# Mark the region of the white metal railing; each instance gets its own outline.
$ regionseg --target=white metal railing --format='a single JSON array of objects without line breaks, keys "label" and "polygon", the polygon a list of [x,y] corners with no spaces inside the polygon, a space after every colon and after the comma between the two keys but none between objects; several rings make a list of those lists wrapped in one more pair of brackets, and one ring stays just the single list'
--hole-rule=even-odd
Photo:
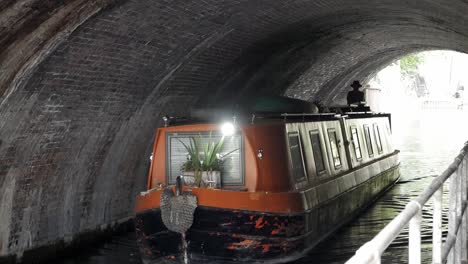
[{"label": "white metal railing", "polygon": [[[357,250],[355,255],[345,263],[348,264],[380,264],[382,254],[390,244],[409,223],[409,264],[421,264],[421,232],[422,208],[428,201],[432,197],[434,197],[433,206],[433,235],[432,264],[439,264],[447,263],[454,264],[459,264],[466,263],[467,259],[467,220],[468,214],[465,214],[467,204],[468,156],[466,155],[468,151],[468,141],[453,162],[442,174],[435,178],[427,188],[415,199],[409,202],[401,213],[397,216],[382,230],[370,241]],[[450,178],[449,193],[449,216],[448,233],[444,244],[442,242],[442,206],[443,186],[445,181]]]}]

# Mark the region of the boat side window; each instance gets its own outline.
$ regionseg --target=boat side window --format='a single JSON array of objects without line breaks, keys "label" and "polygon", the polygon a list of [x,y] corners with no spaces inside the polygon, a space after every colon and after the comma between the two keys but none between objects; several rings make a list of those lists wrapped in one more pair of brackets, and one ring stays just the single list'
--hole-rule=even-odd
[{"label": "boat side window", "polygon": [[323,157],[323,153],[320,140],[319,131],[317,130],[311,130],[309,132],[312,148],[316,169],[317,174],[321,174],[325,172],[325,166]]},{"label": "boat side window", "polygon": [[294,178],[296,182],[299,182],[305,180],[305,168],[303,159],[303,155],[301,143],[300,138],[298,132],[289,132],[288,135],[288,139],[289,151],[291,160],[292,172]]},{"label": "boat side window", "polygon": [[[166,133],[166,180],[167,184],[171,185],[175,184],[176,177],[183,174],[182,165],[189,159],[188,151],[184,145],[189,146],[195,142],[199,151],[200,158],[204,158],[204,151],[209,143],[216,143],[220,141],[222,137],[221,133],[205,131],[203,132],[180,132]],[[243,139],[241,134],[234,134],[236,135],[224,137],[222,146],[218,156],[222,160],[221,171],[222,185],[231,186],[238,186],[244,184],[244,163],[243,165],[244,155]]]},{"label": "boat side window", "polygon": [[362,158],[362,154],[361,152],[359,139],[358,132],[356,127],[351,127],[351,132],[352,140],[355,152],[356,158],[357,160],[361,160]]},{"label": "boat side window", "polygon": [[369,156],[369,157],[373,157],[373,152],[372,139],[369,126],[368,125],[364,125],[364,131],[366,143]]},{"label": "boat side window", "polygon": [[381,140],[379,128],[380,127],[376,124],[373,125],[374,131],[374,133],[376,141],[378,151],[380,154],[383,150]]},{"label": "boat side window", "polygon": [[341,167],[341,160],[338,147],[337,138],[335,129],[328,129],[328,135],[331,148],[331,152],[333,160],[334,167],[337,169]]}]

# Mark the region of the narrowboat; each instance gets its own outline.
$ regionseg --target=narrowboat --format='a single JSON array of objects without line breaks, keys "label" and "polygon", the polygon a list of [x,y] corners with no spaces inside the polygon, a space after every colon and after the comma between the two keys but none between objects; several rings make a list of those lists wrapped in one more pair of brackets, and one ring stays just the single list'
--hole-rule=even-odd
[{"label": "narrowboat", "polygon": [[[390,114],[360,113],[292,114],[252,115],[248,122],[221,125],[217,123],[209,122],[169,125],[159,128],[155,137],[152,160],[148,178],[148,189],[136,197],[135,222],[138,242],[144,263],[227,263],[234,262],[257,263],[285,263],[302,257],[317,244],[354,217],[380,194],[392,186],[399,179],[399,165],[398,152],[392,144]],[[202,176],[198,183],[194,183],[195,176],[189,172],[186,165],[191,158],[190,152],[198,144],[198,153],[205,151],[203,159],[208,159],[206,150],[214,150],[219,163],[219,177]],[[222,141],[222,146],[216,145]]]}]

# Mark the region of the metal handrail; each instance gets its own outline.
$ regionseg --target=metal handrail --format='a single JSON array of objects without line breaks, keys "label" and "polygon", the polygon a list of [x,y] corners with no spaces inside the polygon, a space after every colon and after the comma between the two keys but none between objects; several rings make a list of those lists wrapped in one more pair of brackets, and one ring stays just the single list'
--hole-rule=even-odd
[{"label": "metal handrail", "polygon": [[[439,264],[447,262],[447,256],[451,259],[450,263],[460,263],[467,258],[467,216],[465,212],[467,201],[467,189],[468,149],[468,142],[466,142],[463,148],[454,160],[442,174],[435,178],[427,188],[415,199],[411,201],[406,205],[404,210],[398,215],[388,224],[370,241],[357,250],[355,255],[345,263],[348,264],[380,264],[382,254],[403,229],[409,224],[409,264],[421,263],[421,232],[422,208],[430,198],[434,196],[433,229],[433,263]],[[447,239],[442,250],[442,232],[441,228],[442,218],[442,201],[443,185],[448,178],[451,178],[449,190],[450,201],[449,215],[449,231]]]}]

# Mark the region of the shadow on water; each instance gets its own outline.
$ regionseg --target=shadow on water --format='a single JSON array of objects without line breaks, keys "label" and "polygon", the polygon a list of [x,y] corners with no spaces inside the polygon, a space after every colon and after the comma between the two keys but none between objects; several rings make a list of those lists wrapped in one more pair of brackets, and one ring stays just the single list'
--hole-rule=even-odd
[{"label": "shadow on water", "polygon": [[[456,113],[447,118],[447,114],[433,114],[421,115],[414,119],[394,123],[393,131],[397,148],[401,150],[400,156],[401,164],[400,170],[401,176],[401,181],[356,219],[341,229],[318,246],[304,258],[294,262],[295,264],[306,263],[328,264],[343,263],[352,256],[357,249],[366,242],[370,240],[403,209],[406,204],[420,194],[435,176],[439,175],[448,165],[458,153],[464,143],[468,138],[468,125],[461,122],[461,113]],[[77,256],[57,262],[63,264],[74,264],[141,263],[135,240],[135,234],[131,233],[126,235],[117,237],[97,248],[90,249]],[[407,250],[408,232],[406,228],[395,240],[384,254],[382,258],[382,263],[407,263]],[[422,239],[422,263],[431,263],[431,248],[432,229],[430,228],[432,216],[429,210],[432,206],[431,202],[423,208]],[[443,210],[447,211],[447,184],[444,190],[445,205]],[[443,219],[443,223],[446,231],[447,219]],[[398,120],[398,117],[392,119]]]},{"label": "shadow on water", "polygon": [[128,234],[113,237],[107,242],[102,244],[98,247],[82,249],[79,253],[72,257],[61,259],[63,260],[52,262],[59,264],[110,264],[142,264],[139,253],[139,250],[136,244],[136,238],[135,233],[126,233]]}]

